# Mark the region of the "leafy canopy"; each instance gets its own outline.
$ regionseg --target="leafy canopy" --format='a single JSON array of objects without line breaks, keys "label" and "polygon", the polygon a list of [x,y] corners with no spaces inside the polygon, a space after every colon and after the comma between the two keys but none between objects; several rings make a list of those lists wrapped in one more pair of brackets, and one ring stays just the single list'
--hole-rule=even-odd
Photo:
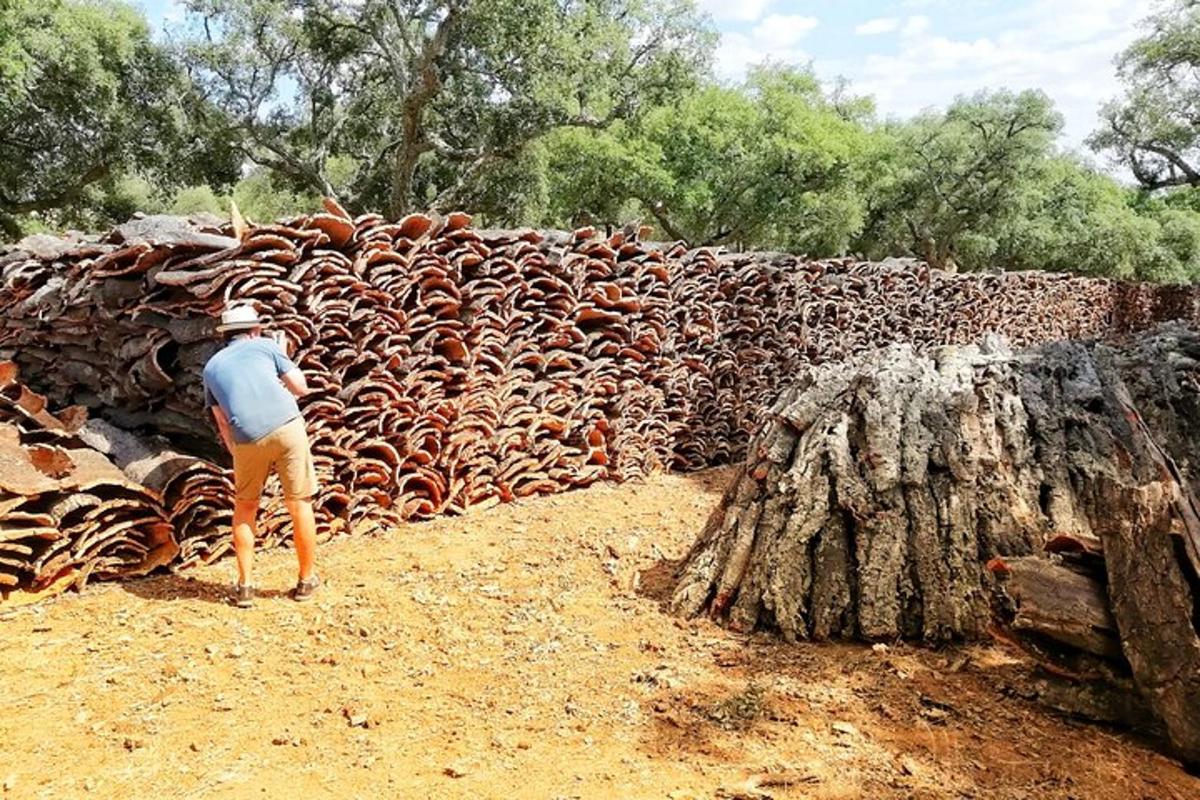
[{"label": "leafy canopy", "polygon": [[874,145],[871,133],[854,117],[870,110],[853,102],[842,108],[824,92],[811,70],[770,66],[752,70],[744,85],[734,87],[708,86],[674,105],[657,107],[638,121],[600,133],[571,131],[550,141],[551,198],[559,218],[615,220],[618,214],[636,213],[652,219],[666,236],[696,243],[750,245],[824,253],[843,249],[865,215],[860,187],[865,156]]},{"label": "leafy canopy", "polygon": [[874,254],[906,250],[938,267],[954,269],[961,265],[974,269],[988,264],[997,249],[998,235],[1022,215],[1022,193],[1045,179],[1045,171],[1062,123],[1049,98],[1039,91],[997,91],[957,99],[942,113],[929,112],[886,130],[892,141],[882,154],[873,191],[872,212],[861,243]]},{"label": "leafy canopy", "polygon": [[1126,95],[1109,105],[1093,144],[1133,170],[1142,191],[1132,191],[1056,146],[1062,121],[1044,93],[987,90],[907,120],[878,121],[869,100],[852,96],[843,83],[822,84],[810,69],[764,64],[736,85],[715,82],[707,67],[715,36],[691,0],[185,0],[190,14],[169,48],[154,42],[140,13],[120,0],[0,0],[0,227],[11,237],[22,227],[106,224],[139,210],[226,214],[233,201],[253,219],[274,219],[316,207],[321,195],[333,195],[355,210],[470,209],[488,223],[550,225],[651,223],[659,236],[730,247],[778,249],[815,255],[917,256],[945,268],[1052,269],[1180,282],[1200,279],[1200,0],[1175,0],[1148,21],[1147,31],[1120,59]]},{"label": "leafy canopy", "polygon": [[[553,130],[570,127],[601,129],[689,90],[704,71],[714,38],[690,3],[665,0],[188,0],[194,21],[183,50],[195,79],[219,111],[225,134],[249,160],[287,177],[297,188],[332,195],[357,208],[384,208],[394,216],[419,207],[443,208],[485,198],[488,179],[522,156],[528,145]],[[332,178],[330,160],[348,158],[354,166],[340,183]]]},{"label": "leafy canopy", "polygon": [[115,190],[128,172],[143,171],[165,186],[171,182],[236,176],[236,163],[220,145],[190,131],[187,112],[193,101],[184,75],[167,51],[153,43],[143,17],[127,4],[103,0],[26,0],[0,3],[0,224],[11,234],[17,230],[16,217],[33,213],[72,215],[98,202],[98,192]]},{"label": "leafy canopy", "polygon": [[1200,186],[1200,3],[1195,0],[1174,0],[1171,4],[1147,20],[1148,32],[1129,46],[1118,61],[1118,74],[1125,86],[1124,96],[1105,105],[1102,111],[1102,126],[1089,140],[1093,148],[1109,154],[1115,162],[1128,167],[1143,188],[1153,190],[1176,186]]}]

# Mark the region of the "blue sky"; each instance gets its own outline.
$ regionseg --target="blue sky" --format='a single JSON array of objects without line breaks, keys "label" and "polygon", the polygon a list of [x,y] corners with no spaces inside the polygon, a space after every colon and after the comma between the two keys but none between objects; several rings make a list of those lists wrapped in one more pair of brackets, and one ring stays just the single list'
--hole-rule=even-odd
[{"label": "blue sky", "polygon": [[[767,59],[802,64],[811,62],[820,76],[829,80],[839,75],[850,79],[856,92],[873,95],[882,114],[907,116],[926,108],[943,106],[957,95],[985,88],[1043,88],[1053,99],[1066,121],[1064,144],[1076,146],[1095,128],[1098,105],[1118,92],[1113,59],[1138,33],[1137,22],[1153,10],[1153,0],[820,0],[696,0],[711,15],[723,38],[715,57],[717,73],[725,80],[737,80],[749,65]],[[181,16],[176,0],[139,0],[156,29]]]},{"label": "blue sky", "polygon": [[717,59],[718,73],[734,79],[749,65],[766,57],[784,62],[812,63],[821,77],[845,76],[858,93],[873,95],[883,114],[907,116],[926,108],[943,106],[956,96],[985,88],[1041,88],[1053,98],[1066,123],[1064,144],[1076,146],[1096,127],[1098,105],[1118,92],[1113,58],[1138,34],[1138,22],[1154,10],[1154,0],[876,0],[699,0],[723,32]]}]

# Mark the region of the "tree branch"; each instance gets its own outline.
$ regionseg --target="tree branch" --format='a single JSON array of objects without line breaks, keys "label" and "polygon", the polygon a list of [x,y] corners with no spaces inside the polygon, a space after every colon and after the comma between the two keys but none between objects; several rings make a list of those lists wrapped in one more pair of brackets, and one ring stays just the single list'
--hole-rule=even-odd
[{"label": "tree branch", "polygon": [[74,186],[58,193],[21,201],[0,194],[0,204],[7,214],[20,214],[50,210],[59,208],[79,198],[87,187],[111,175],[111,167],[107,164],[100,164],[92,167],[82,175]]},{"label": "tree branch", "polygon": [[643,203],[655,218],[664,231],[671,239],[679,241],[687,241],[687,237],[674,225],[669,216],[669,212],[664,203],[660,200],[651,201],[644,196],[638,195],[637,199]]},{"label": "tree branch", "polygon": [[1133,146],[1164,158],[1169,164],[1176,168],[1184,176],[1184,180],[1173,185],[1183,185],[1200,186],[1200,174],[1183,159],[1178,153],[1163,146],[1147,142],[1135,142]]}]

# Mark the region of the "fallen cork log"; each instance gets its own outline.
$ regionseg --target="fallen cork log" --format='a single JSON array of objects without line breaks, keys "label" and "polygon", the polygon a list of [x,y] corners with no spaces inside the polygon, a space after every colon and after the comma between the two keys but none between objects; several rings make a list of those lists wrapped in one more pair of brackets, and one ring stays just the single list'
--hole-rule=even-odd
[{"label": "fallen cork log", "polygon": [[1024,645],[1062,678],[1134,685],[1183,757],[1200,762],[1200,587],[1200,533],[1193,490],[1200,417],[1178,418],[1200,400],[1200,335],[1181,327],[1168,327],[1141,339],[1117,345],[1058,343],[1015,354],[1002,344],[937,349],[924,355],[896,346],[840,365],[807,369],[775,406],[730,489],[684,562],[672,603],[685,614],[708,613],[739,628],[773,628],[789,639],[902,637],[930,642],[982,637],[995,630]]},{"label": "fallen cork log", "polygon": [[1006,560],[997,559],[989,564],[989,570],[1003,577],[1012,615],[1006,621],[1013,632],[1028,640],[1047,639],[1066,649],[1080,651],[1100,658],[1123,659],[1117,625],[1112,613],[1104,576],[1068,563],[1039,556],[1027,556]]}]

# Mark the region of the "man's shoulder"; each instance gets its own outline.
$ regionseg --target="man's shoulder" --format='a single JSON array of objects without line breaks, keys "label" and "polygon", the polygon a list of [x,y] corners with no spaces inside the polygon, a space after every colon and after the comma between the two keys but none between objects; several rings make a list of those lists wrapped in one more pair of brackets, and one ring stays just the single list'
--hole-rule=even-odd
[{"label": "man's shoulder", "polygon": [[206,376],[208,376],[220,362],[223,351],[218,351],[210,356],[204,364],[202,372]]},{"label": "man's shoulder", "polygon": [[203,376],[208,377],[213,375],[227,365],[238,361],[240,352],[245,352],[241,342],[233,342],[224,346],[212,355],[205,364],[203,371]]},{"label": "man's shoulder", "polygon": [[208,372],[227,358],[229,353],[229,347],[222,347],[210,356],[206,362],[205,361],[204,371]]},{"label": "man's shoulder", "polygon": [[231,343],[224,348],[220,353],[241,354],[258,354],[262,353],[269,354],[276,352],[277,347],[271,339],[264,337],[257,337],[237,340]]}]

